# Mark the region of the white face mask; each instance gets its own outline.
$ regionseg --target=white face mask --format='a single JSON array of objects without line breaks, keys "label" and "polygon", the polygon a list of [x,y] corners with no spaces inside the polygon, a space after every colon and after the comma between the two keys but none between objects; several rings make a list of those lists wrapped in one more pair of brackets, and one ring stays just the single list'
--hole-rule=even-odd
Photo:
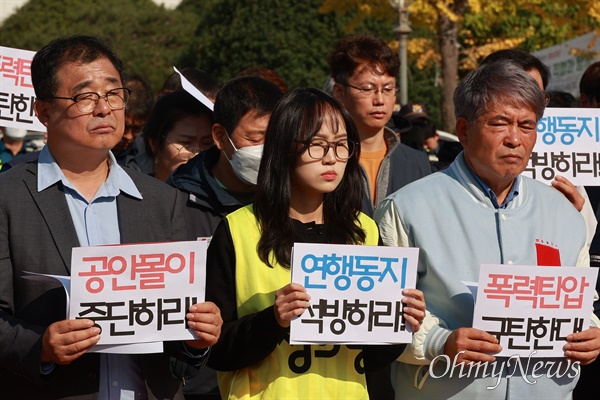
[{"label": "white face mask", "polygon": [[250,185],[256,185],[257,183],[258,172],[263,152],[264,145],[259,145],[243,147],[239,149],[237,149],[231,140],[228,134],[226,134],[227,137],[234,149],[234,153],[231,159],[226,156],[231,165],[234,172],[239,179],[243,182]]},{"label": "white face mask", "polygon": [[27,134],[27,130],[22,128],[20,128],[6,127],[5,130],[4,134],[8,137],[14,140],[20,140],[24,139]]}]

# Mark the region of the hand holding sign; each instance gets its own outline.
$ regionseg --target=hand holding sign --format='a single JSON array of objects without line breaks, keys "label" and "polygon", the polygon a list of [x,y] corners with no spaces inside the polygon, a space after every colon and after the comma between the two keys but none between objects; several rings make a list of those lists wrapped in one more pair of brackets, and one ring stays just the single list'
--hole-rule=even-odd
[{"label": "hand holding sign", "polygon": [[274,309],[276,319],[279,325],[285,328],[290,327],[290,321],[296,317],[302,315],[309,306],[310,297],[302,285],[295,283],[290,283],[277,291]]},{"label": "hand holding sign", "polygon": [[64,365],[69,364],[91,349],[100,339],[100,330],[91,319],[69,319],[56,322],[49,326],[43,336],[42,341],[42,349],[40,357],[40,362],[51,362]]},{"label": "hand holding sign", "polygon": [[466,362],[491,362],[495,361],[495,357],[491,354],[500,352],[502,349],[495,337],[488,333],[479,329],[473,328],[459,328],[451,333],[447,339],[443,352],[453,360],[456,358],[455,364]]},{"label": "hand holding sign", "polygon": [[589,329],[571,334],[567,336],[567,343],[564,347],[565,352],[565,356],[574,362],[579,361],[583,365],[587,365],[596,360],[600,352],[600,329],[596,327],[591,327]]},{"label": "hand holding sign", "polygon": [[401,300],[404,304],[403,311],[405,320],[413,327],[413,333],[418,332],[425,316],[426,305],[423,292],[417,289],[405,289],[401,292],[405,297]]},{"label": "hand holding sign", "polygon": [[220,336],[223,321],[221,317],[220,310],[213,302],[203,302],[191,306],[186,317],[188,321],[188,326],[198,338],[198,340],[190,340],[186,341],[186,344],[195,348],[202,349],[216,344]]}]

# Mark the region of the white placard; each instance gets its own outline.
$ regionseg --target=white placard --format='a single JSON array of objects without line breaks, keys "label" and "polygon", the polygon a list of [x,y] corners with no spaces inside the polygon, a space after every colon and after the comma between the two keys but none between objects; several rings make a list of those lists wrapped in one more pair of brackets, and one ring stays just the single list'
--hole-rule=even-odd
[{"label": "white placard", "polygon": [[35,114],[33,106],[36,98],[33,86],[31,80],[31,62],[36,52],[0,46],[0,126],[19,128],[23,128],[29,130],[45,132],[46,130],[45,126],[40,123]]},{"label": "white placard", "polygon": [[292,258],[292,281],[303,285],[311,297],[309,308],[291,323],[290,344],[375,344],[406,343],[411,341],[412,335],[410,325],[405,323],[402,313],[402,289],[415,287],[419,248],[412,248],[295,243]]},{"label": "white placard", "polygon": [[593,309],[593,300],[598,269],[581,267],[551,267],[504,265],[482,265],[481,268],[472,326],[496,336],[503,350],[494,356],[549,357],[564,357],[563,347],[566,343],[566,336],[571,333],[588,329]]},{"label": "white placard", "polygon": [[71,300],[69,318],[90,318],[102,329],[100,345],[137,343],[196,339],[191,330],[187,328],[186,314],[191,305],[204,301],[205,291],[206,241],[192,241],[130,245],[100,246],[74,248],[72,254],[71,279]]},{"label": "white placard", "polygon": [[174,70],[180,77],[183,89],[193,96],[198,100],[204,105],[212,111],[214,111],[214,103],[209,99],[199,90],[191,83],[187,80],[183,74],[175,67],[173,67]]},{"label": "white placard", "polygon": [[544,115],[537,125],[537,140],[529,161],[528,165],[523,174],[539,181],[550,184],[557,175],[565,177],[578,186],[600,186],[600,109],[586,108],[546,108]]}]

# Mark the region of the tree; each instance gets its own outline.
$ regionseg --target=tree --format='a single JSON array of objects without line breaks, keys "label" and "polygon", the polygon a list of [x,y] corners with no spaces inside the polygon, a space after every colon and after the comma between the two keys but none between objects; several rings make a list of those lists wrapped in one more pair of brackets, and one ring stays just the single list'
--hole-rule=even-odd
[{"label": "tree", "polygon": [[[414,30],[408,49],[419,68],[424,68],[433,63],[441,64],[443,95],[443,128],[452,132],[454,128],[454,118],[452,97],[460,72],[473,69],[481,59],[496,50],[519,46],[525,50],[532,51],[562,42],[600,26],[600,2],[593,0],[488,0],[416,0],[409,6],[411,22]],[[321,11],[353,15],[346,29],[352,31],[360,20],[367,17],[385,20],[392,24],[396,18],[387,0],[324,0]]]},{"label": "tree", "polygon": [[[289,87],[308,85],[322,87],[328,75],[327,56],[335,41],[341,35],[341,22],[333,15],[325,15],[318,12],[318,6],[322,0],[307,0],[303,1],[289,0],[211,0],[207,7],[203,3],[195,41],[185,60],[188,64],[196,64],[223,82],[236,76],[243,69],[258,65],[275,70],[286,82]],[[184,1],[179,8],[193,11],[198,6],[191,1]]]},{"label": "tree", "polygon": [[173,72],[172,67],[192,42],[198,19],[194,14],[187,14],[174,10],[167,10],[149,0],[106,0],[99,2],[72,0],[30,0],[13,15],[6,20],[0,28],[3,46],[25,49],[36,51],[53,39],[74,34],[87,34],[101,37],[112,43],[115,50],[123,60],[126,72],[135,72],[145,77],[155,90],[161,86],[166,77]]}]

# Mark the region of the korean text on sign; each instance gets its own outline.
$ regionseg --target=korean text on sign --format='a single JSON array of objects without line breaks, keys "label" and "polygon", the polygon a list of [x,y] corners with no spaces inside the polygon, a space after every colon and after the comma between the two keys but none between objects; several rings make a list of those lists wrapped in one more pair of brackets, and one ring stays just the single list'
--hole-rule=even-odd
[{"label": "korean text on sign", "polygon": [[46,131],[45,127],[40,123],[35,114],[33,105],[35,101],[35,95],[31,79],[31,61],[35,53],[31,51],[17,49],[0,46],[0,126],[12,127],[40,131]]},{"label": "korean text on sign", "polygon": [[418,256],[418,249],[387,247],[339,245],[305,244],[296,243],[294,247],[292,266],[292,281],[302,284],[311,296],[310,307],[298,318],[292,322],[290,342],[294,344],[307,343],[399,343],[411,341],[410,325],[405,324],[402,312],[402,289],[415,287]]},{"label": "korean text on sign", "polygon": [[100,344],[120,344],[187,339],[194,339],[193,335],[187,327],[185,316],[191,305],[204,301],[206,252],[207,245],[205,241],[195,241],[134,245],[104,246],[74,248],[72,257],[70,318],[88,318],[94,320],[102,329]]},{"label": "korean text on sign", "polygon": [[587,329],[592,311],[592,307],[596,278],[598,270],[593,268],[521,266],[507,265],[483,265],[481,270],[473,323],[474,327],[484,330],[495,336],[503,347],[502,356],[511,356],[515,355],[528,356],[532,351],[536,351],[535,357],[551,357],[562,356],[567,334]]},{"label": "korean text on sign", "polygon": [[576,185],[600,185],[600,109],[554,108],[546,108],[545,113],[537,125],[537,140],[529,161],[528,165],[523,174],[532,178],[549,184],[557,176],[564,176]]}]

